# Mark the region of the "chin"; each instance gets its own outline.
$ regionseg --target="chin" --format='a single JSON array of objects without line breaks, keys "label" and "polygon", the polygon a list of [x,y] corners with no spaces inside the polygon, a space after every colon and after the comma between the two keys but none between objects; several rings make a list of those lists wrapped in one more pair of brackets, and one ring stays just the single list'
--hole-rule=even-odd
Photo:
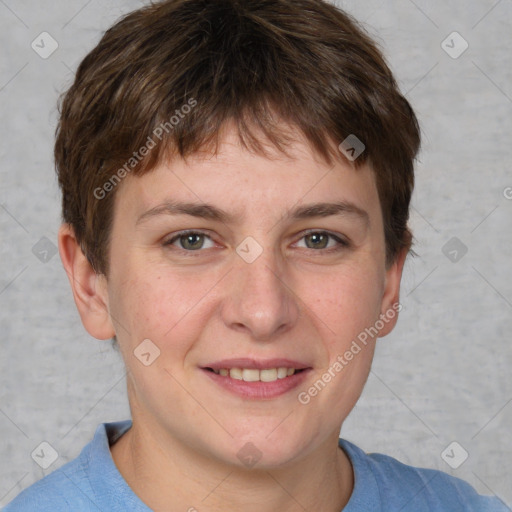
[{"label": "chin", "polygon": [[230,459],[230,463],[238,466],[241,468],[270,470],[285,466],[303,454],[306,442],[303,436],[296,430],[292,432],[283,429],[279,432],[270,430],[267,424],[265,429],[259,429],[259,433],[251,432],[246,432],[235,435],[230,440],[227,449],[231,455]]}]

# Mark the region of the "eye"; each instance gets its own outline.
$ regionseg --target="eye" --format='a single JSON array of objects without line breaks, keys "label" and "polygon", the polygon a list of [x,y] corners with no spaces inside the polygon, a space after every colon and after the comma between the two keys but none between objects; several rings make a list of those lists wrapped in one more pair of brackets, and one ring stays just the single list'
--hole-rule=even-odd
[{"label": "eye", "polygon": [[[190,252],[197,251],[204,248],[210,248],[214,246],[213,242],[209,236],[204,233],[196,231],[185,231],[177,234],[170,239],[164,242],[164,246],[173,245],[177,242],[179,243],[178,249],[181,249]],[[204,247],[205,238],[207,239],[213,244],[209,247]]]},{"label": "eye", "polygon": [[[163,243],[164,246],[173,246],[177,249],[190,253],[193,252],[200,252],[201,249],[213,248],[215,245],[211,237],[204,233],[199,231],[187,230],[178,233]],[[305,244],[304,248],[314,250],[318,252],[333,252],[347,248],[351,245],[348,242],[338,236],[326,231],[309,231],[299,239],[304,240]],[[210,245],[205,247],[205,241],[209,241]]]},{"label": "eye", "polygon": [[[331,233],[324,231],[310,231],[303,236],[300,240],[305,240],[305,245],[307,249],[315,249],[313,250],[322,249],[326,250],[329,252],[343,249],[349,247],[349,243],[341,238]],[[333,242],[329,246],[329,239]]]}]

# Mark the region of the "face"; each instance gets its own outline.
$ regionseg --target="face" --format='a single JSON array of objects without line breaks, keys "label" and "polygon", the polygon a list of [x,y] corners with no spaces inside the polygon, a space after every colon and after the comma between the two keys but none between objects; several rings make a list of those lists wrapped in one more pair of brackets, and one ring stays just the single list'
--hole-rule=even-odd
[{"label": "face", "polygon": [[260,466],[274,467],[301,458],[338,436],[341,424],[358,399],[368,375],[376,339],[361,333],[377,324],[381,337],[391,330],[397,317],[378,322],[396,304],[402,266],[399,261],[386,270],[384,233],[378,195],[371,169],[366,166],[356,170],[340,159],[333,167],[326,164],[302,141],[294,145],[289,158],[275,151],[271,158],[255,155],[240,147],[234,132],[228,132],[217,156],[201,156],[164,163],[142,177],[127,176],[117,191],[110,252],[110,272],[105,286],[108,309],[128,372],[128,388],[134,423],[225,463],[240,465],[239,451],[261,453]]}]

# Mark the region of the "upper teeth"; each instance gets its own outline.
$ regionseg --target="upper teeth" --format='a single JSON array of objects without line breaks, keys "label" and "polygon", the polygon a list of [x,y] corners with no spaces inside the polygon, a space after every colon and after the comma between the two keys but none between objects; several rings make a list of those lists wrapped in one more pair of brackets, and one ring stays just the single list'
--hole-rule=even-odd
[{"label": "upper teeth", "polygon": [[270,382],[290,376],[294,374],[296,370],[294,368],[278,367],[280,368],[261,369],[263,370],[255,369],[245,369],[237,368],[214,370],[213,371],[217,374],[239,380],[243,380],[247,382],[255,382],[259,381],[266,382]]}]

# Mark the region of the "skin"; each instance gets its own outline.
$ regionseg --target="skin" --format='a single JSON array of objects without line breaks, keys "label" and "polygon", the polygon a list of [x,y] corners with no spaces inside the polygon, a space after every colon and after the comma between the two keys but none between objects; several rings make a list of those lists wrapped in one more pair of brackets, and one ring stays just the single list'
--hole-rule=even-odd
[{"label": "skin", "polygon": [[[380,331],[306,406],[298,402],[297,393],[308,389],[351,345],[352,341],[398,302],[401,276],[407,250],[402,251],[391,266],[386,269],[383,221],[373,173],[368,164],[357,170],[341,159],[330,167],[300,138],[289,148],[289,158],[273,148],[267,158],[242,149],[233,129],[227,128],[217,155],[204,154],[162,163],[144,177],[127,176],[117,188],[109,260],[109,277],[96,274],[82,253],[68,224],[59,231],[59,249],[85,329],[97,339],[108,339],[116,334],[127,369],[127,383],[133,426],[111,449],[114,462],[135,493],[153,510],[202,510],[289,511],[317,510],[339,512],[349,500],[355,482],[350,461],[337,444],[341,425],[359,398],[369,373],[376,340],[393,330],[398,313]],[[220,388],[200,368],[217,360],[234,357],[267,358],[282,357],[301,361],[313,368],[300,388],[268,400],[243,399]],[[140,215],[167,200],[212,204],[236,216],[234,224],[179,214],[150,216],[137,223]],[[352,214],[294,220],[284,218],[287,211],[307,203],[348,201],[367,212],[369,223]],[[160,349],[160,355],[149,367],[142,364],[132,352],[146,338]],[[254,262],[248,263],[235,252],[238,245],[250,235],[264,250]],[[236,454],[249,441],[263,454],[257,464],[248,469]],[[316,244],[303,230],[327,231],[349,242],[349,247],[339,246],[333,237]],[[192,238],[193,251],[183,237],[165,245],[177,232],[187,229],[198,230],[209,236]]]}]

